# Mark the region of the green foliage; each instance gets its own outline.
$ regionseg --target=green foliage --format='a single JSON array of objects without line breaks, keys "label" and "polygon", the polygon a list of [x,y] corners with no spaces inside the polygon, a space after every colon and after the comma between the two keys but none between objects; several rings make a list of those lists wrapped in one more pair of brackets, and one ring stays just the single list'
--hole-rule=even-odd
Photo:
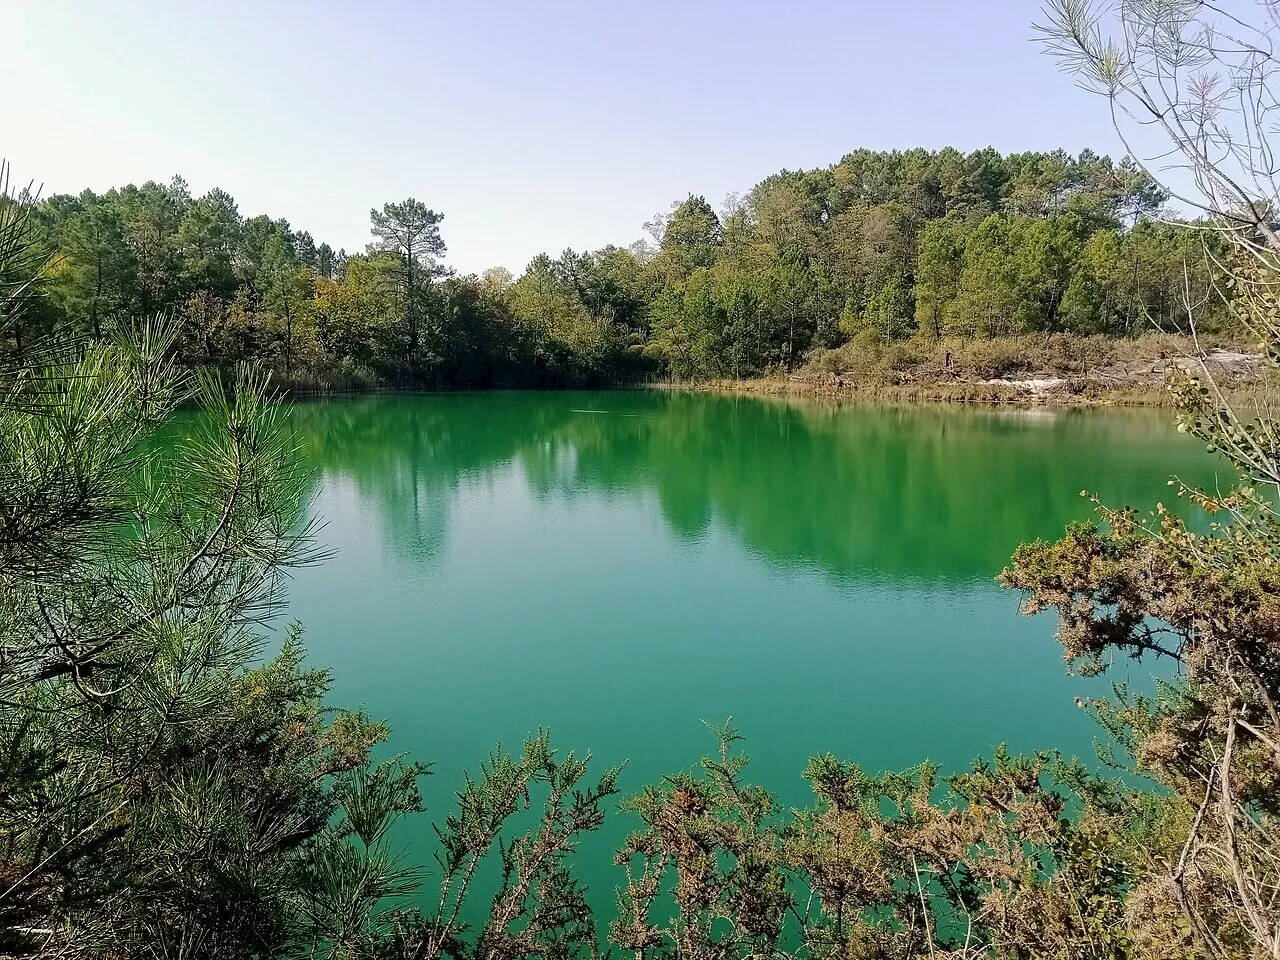
[{"label": "green foliage", "polygon": [[935,339],[941,338],[944,329],[951,329],[953,325],[947,315],[959,292],[960,277],[964,264],[964,223],[955,219],[943,219],[930,223],[922,232],[916,270],[915,294],[916,304],[916,322],[919,329]]},{"label": "green foliage", "polygon": [[[1131,160],[1117,165],[1086,150],[1074,158],[1062,152],[1001,156],[990,149],[966,156],[950,149],[936,153],[920,150],[901,153],[858,151],[828,169],[782,173],[766,179],[731,209],[718,231],[705,201],[691,197],[662,221],[663,250],[642,268],[649,277],[651,328],[646,351],[677,378],[749,376],[794,366],[814,349],[832,349],[872,329],[887,342],[916,336],[982,338],[1061,329],[1126,336],[1152,326],[1173,329],[1188,321],[1187,291],[1202,310],[1213,279],[1202,254],[1188,252],[1175,228],[1149,220],[1165,196]],[[1175,263],[1190,263],[1189,279],[1168,269]],[[1206,326],[1225,325],[1216,315]]]},{"label": "green foliage", "polygon": [[[165,313],[183,320],[179,351],[184,363],[230,369],[244,358],[262,362],[286,385],[319,390],[377,385],[445,387],[609,385],[653,378],[745,377],[797,367],[817,350],[838,348],[868,329],[890,342],[915,336],[980,338],[1062,330],[1115,335],[1184,327],[1194,307],[1202,330],[1234,329],[1235,322],[1211,300],[1213,242],[1208,257],[1177,226],[1151,219],[1165,196],[1137,166],[1092,154],[942,151],[853,152],[831,167],[769,176],[719,216],[702,196],[691,196],[645,226],[658,244],[535,256],[521,276],[454,277],[443,264],[442,215],[414,198],[370,211],[374,243],[351,257],[269,216],[241,217],[233,198],[218,189],[194,199],[182,180],[30,202],[46,249],[54,254],[49,300],[27,322],[102,339],[130,317]],[[23,332],[14,328],[8,338],[17,349]]]},{"label": "green foliage", "polygon": [[397,310],[401,318],[406,361],[410,369],[417,365],[428,301],[427,295],[432,279],[445,273],[436,260],[447,251],[438,226],[444,217],[416,199],[410,198],[402,202],[385,204],[381,210],[370,210],[371,230],[376,240],[369,248],[371,253],[380,252],[388,255]]},{"label": "green foliage", "polygon": [[659,267],[685,275],[701,267],[709,267],[715,262],[721,240],[721,222],[704,197],[691,197],[677,206],[666,220],[659,253]]},{"label": "green foliage", "polygon": [[[309,488],[291,440],[262,396],[262,379],[245,370],[229,391],[207,377],[194,382],[172,360],[175,327],[156,324],[81,351],[22,368],[5,382],[0,412],[6,506],[0,526],[0,646],[0,722],[6,746],[0,768],[0,905],[5,953],[134,954],[150,943],[166,954],[194,950],[209,957],[278,952],[293,942],[311,889],[296,880],[300,867],[346,841],[329,825],[345,791],[337,775],[361,768],[385,729],[359,716],[328,716],[320,705],[329,678],[304,666],[297,630],[289,632],[276,656],[261,665],[265,641],[254,629],[278,604],[283,569],[315,558],[302,516]],[[198,402],[205,411],[201,429],[176,443],[152,444],[150,440],[179,402]]]}]

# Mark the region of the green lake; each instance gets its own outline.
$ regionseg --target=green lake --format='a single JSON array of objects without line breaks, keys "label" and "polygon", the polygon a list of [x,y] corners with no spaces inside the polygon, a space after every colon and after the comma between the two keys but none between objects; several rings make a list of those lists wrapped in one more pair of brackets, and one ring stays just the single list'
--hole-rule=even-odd
[{"label": "green lake", "polygon": [[[1154,506],[1171,475],[1210,484],[1219,468],[1198,443],[1174,432],[1167,411],[841,407],[662,392],[391,396],[297,404],[290,414],[319,476],[315,506],[334,559],[294,576],[289,614],[304,622],[311,659],[335,670],[334,701],[391,721],[393,750],[433,764],[424,785],[428,813],[401,830],[410,857],[425,860],[431,852],[430,818],[443,817],[461,780],[499,740],[514,750],[538,726],[548,726],[558,747],[592,752],[601,765],[627,761],[623,792],[694,763],[714,744],[703,723],[733,718],[753,759],[749,772],[791,805],[808,802],[801,774],[810,753],[828,751],[872,769],[905,767],[927,758],[954,772],[1003,741],[1020,751],[1051,747],[1090,757],[1098,730],[1071,698],[1104,693],[1111,679],[1145,679],[1151,666],[1120,662],[1106,681],[1067,677],[1049,618],[1020,618],[1017,598],[992,580],[1022,539],[1057,536],[1069,521],[1092,515],[1085,488],[1114,505]],[[612,903],[609,851],[633,824],[617,816],[583,851],[594,902]]]}]

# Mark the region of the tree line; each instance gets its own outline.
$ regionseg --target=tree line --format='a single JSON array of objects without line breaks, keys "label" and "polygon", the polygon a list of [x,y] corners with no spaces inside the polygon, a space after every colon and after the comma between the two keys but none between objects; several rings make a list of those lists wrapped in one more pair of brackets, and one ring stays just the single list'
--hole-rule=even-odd
[{"label": "tree line", "polygon": [[624,247],[536,256],[518,278],[502,267],[462,277],[444,265],[443,216],[414,198],[370,211],[372,242],[359,254],[336,250],[280,218],[242,215],[230,194],[217,189],[195,198],[183,180],[33,200],[43,248],[52,257],[47,296],[6,336],[15,350],[56,330],[103,338],[133,317],[163,314],[180,318],[179,352],[188,365],[229,368],[246,358],[265,363],[285,383],[322,389],[366,386],[447,387],[608,385],[657,378],[747,377],[796,366],[822,351],[909,338],[989,338],[1030,332],[1129,335],[1146,330],[1184,328],[1194,308],[1201,330],[1232,324],[1212,290],[1221,243],[1214,234],[1190,231],[1161,214],[1168,197],[1138,165],[1084,151],[1001,154],[990,148],[967,154],[948,150],[856,151],[828,168],[774,174],[717,212],[702,196],[691,196],[646,223],[647,237]]}]

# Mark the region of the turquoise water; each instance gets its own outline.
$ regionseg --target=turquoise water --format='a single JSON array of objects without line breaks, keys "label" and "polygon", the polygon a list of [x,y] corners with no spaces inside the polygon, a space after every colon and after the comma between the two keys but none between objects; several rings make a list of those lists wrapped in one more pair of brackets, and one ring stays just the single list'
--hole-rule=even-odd
[{"label": "turquoise water", "polygon": [[[473,770],[498,740],[511,747],[542,725],[562,748],[593,752],[601,766],[626,761],[624,792],[694,763],[714,745],[703,723],[732,717],[747,739],[752,774],[793,805],[808,801],[801,770],[814,752],[829,751],[872,769],[907,767],[928,757],[952,772],[1004,741],[1017,751],[1051,747],[1091,757],[1097,730],[1072,697],[1104,693],[1108,682],[1067,677],[1049,618],[1020,618],[1017,598],[992,581],[1020,540],[1058,535],[1068,521],[1091,516],[1084,488],[1117,505],[1153,506],[1171,474],[1211,483],[1215,467],[1199,444],[1174,432],[1164,412],[828,407],[700,395],[637,392],[379,397],[300,404],[291,413],[320,479],[315,504],[335,558],[295,577],[289,614],[303,621],[312,660],[335,670],[334,700],[392,723],[392,749],[433,764],[423,790],[429,812],[399,832],[409,856],[424,861],[432,850],[428,818],[443,817],[465,769]],[[601,905],[612,903],[609,852],[633,824],[618,816],[582,850],[584,873]],[[1110,679],[1144,679],[1150,668],[1124,662]]]}]

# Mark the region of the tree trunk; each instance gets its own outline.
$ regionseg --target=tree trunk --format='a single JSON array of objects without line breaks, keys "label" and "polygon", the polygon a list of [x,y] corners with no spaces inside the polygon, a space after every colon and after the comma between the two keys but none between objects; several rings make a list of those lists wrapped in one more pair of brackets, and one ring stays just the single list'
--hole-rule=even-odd
[{"label": "tree trunk", "polygon": [[95,273],[95,288],[91,311],[91,323],[95,340],[102,340],[99,307],[103,287],[101,258],[99,259]]},{"label": "tree trunk", "polygon": [[408,241],[405,246],[405,319],[409,337],[409,344],[408,361],[410,369],[416,369],[416,361],[418,349],[418,333],[415,306],[413,267],[412,241]]}]

